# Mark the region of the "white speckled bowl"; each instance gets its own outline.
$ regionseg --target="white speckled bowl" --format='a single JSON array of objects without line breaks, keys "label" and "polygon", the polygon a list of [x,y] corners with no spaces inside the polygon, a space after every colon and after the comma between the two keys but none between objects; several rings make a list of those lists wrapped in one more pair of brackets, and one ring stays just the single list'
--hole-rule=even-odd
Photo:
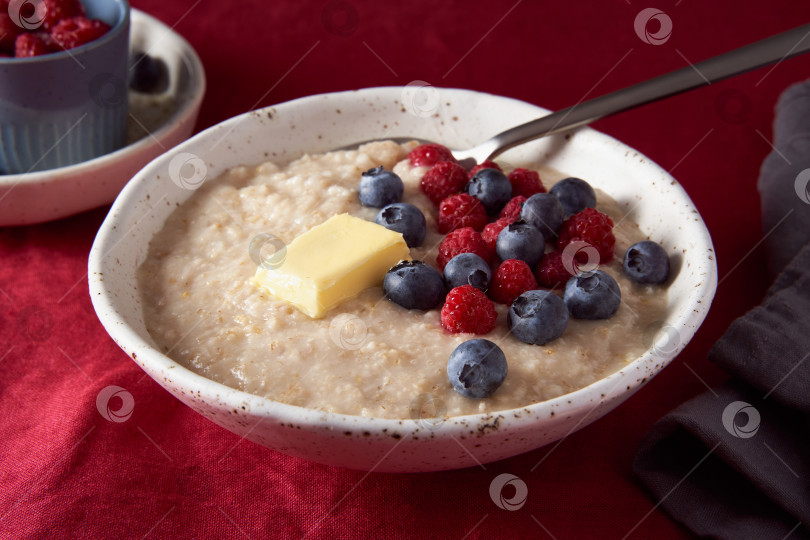
[{"label": "white speckled bowl", "polygon": [[549,401],[492,414],[448,418],[443,423],[409,419],[391,420],[326,413],[276,402],[235,390],[196,374],[160,353],[145,328],[135,272],[146,256],[149,242],[170,213],[193,193],[169,180],[168,166],[174,156],[185,152],[204,158],[210,179],[238,164],[257,164],[269,158],[282,163],[306,153],[324,152],[355,141],[409,135],[463,149],[502,130],[546,113],[544,109],[516,100],[466,90],[439,89],[429,112],[414,105],[411,95],[398,88],[373,88],[307,97],[236,117],[206,130],[150,163],[123,189],[98,233],[89,258],[89,286],[95,310],[109,334],[152,378],[186,404],[214,422],[257,443],[296,456],[328,464],[374,471],[425,471],[460,468],[502,459],[549,444],[600,418],[621,403],[670,362],[687,343],[705,318],[716,288],[716,268],[710,236],[698,212],[681,186],[655,163],[612,138],[589,129],[522,145],[501,157],[512,163],[542,159],[552,168],[584,178],[622,203],[651,239],[661,242],[672,256],[674,277],[669,287],[665,331],[649,335],[650,349],[622,370],[577,391]]}]

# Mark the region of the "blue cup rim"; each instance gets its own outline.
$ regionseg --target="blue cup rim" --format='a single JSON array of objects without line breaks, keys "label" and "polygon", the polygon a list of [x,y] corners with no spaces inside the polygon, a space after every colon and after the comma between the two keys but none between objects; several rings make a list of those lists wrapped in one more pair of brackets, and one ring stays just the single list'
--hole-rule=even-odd
[{"label": "blue cup rim", "polygon": [[12,57],[8,58],[4,58],[0,57],[0,65],[12,65],[45,63],[58,61],[76,56],[103,46],[114,39],[124,31],[128,31],[130,15],[130,6],[128,0],[111,0],[120,7],[118,19],[108,32],[101,37],[78,47],[49,53],[43,55],[21,58]]}]

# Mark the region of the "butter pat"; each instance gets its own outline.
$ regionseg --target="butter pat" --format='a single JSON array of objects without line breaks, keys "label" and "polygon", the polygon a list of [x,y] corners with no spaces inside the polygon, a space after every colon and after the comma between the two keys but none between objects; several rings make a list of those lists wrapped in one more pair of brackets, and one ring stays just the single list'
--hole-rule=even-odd
[{"label": "butter pat", "polygon": [[296,238],[287,246],[283,262],[276,268],[258,268],[252,280],[275,297],[293,304],[312,318],[319,318],[337,304],[354,297],[367,288],[380,284],[388,270],[402,260],[410,260],[409,249],[401,234],[369,221],[340,213]]}]

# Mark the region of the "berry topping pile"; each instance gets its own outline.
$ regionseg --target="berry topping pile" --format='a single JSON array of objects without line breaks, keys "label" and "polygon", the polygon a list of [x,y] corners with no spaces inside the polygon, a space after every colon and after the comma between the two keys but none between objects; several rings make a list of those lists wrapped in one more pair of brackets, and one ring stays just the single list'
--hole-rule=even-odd
[{"label": "berry topping pile", "polygon": [[411,204],[398,202],[388,205],[381,209],[375,219],[376,223],[401,234],[409,247],[416,247],[421,246],[426,235],[426,220],[422,212],[415,206]]},{"label": "berry topping pile", "polygon": [[562,253],[558,251],[552,251],[545,254],[536,267],[536,276],[539,285],[549,288],[558,288],[564,285],[572,275],[567,268],[562,258]]},{"label": "berry topping pile", "polygon": [[522,208],[527,199],[527,197],[520,195],[516,195],[503,207],[498,216],[499,220],[504,218],[509,219],[510,223],[519,219]]},{"label": "berry topping pile", "polygon": [[[0,56],[28,57],[37,56],[77,47],[98,39],[110,30],[110,26],[101,20],[87,18],[83,7],[78,0],[42,0],[38,2],[29,2],[21,4],[19,12],[12,10],[4,10],[0,15]],[[40,25],[31,24],[30,21],[41,21]],[[37,26],[30,29],[26,26]]]},{"label": "berry topping pile", "polygon": [[564,300],[572,316],[579,319],[606,319],[612,317],[618,309],[621,301],[621,292],[617,283],[613,277],[601,270],[578,275],[570,279],[566,284],[564,294]]},{"label": "berry topping pile", "polygon": [[531,266],[537,264],[543,256],[545,248],[545,241],[543,235],[538,229],[522,220],[518,220],[508,225],[499,233],[496,243],[496,253],[501,260],[518,259]]},{"label": "berry topping pile", "polygon": [[516,168],[507,176],[512,186],[512,192],[514,196],[522,196],[527,198],[538,193],[545,193],[546,190],[541,181],[539,174],[535,171],[523,168]]},{"label": "berry topping pile", "polygon": [[[387,299],[407,309],[429,310],[441,306],[441,326],[447,333],[488,334],[496,328],[498,319],[497,303],[506,306],[507,338],[541,347],[563,336],[570,318],[592,320],[611,318],[620,307],[622,293],[617,282],[604,268],[614,257],[613,219],[596,209],[596,193],[586,181],[574,177],[561,180],[547,192],[537,172],[519,167],[506,174],[496,162],[485,161],[468,172],[456,162],[449,150],[439,145],[428,144],[415,147],[409,154],[410,165],[428,168],[420,181],[421,190],[435,206],[436,230],[445,236],[438,246],[436,260],[438,270],[422,261],[403,261],[389,270],[382,285]],[[398,176],[379,167],[363,173],[359,191],[360,202],[367,206],[382,207],[375,222],[402,234],[409,246],[421,246],[426,236],[426,220],[419,208],[401,201],[404,186]],[[478,399],[490,396],[501,385],[507,374],[507,362],[501,349],[486,339],[470,339],[457,347],[447,364],[448,380],[461,395]],[[633,245],[624,256],[622,268],[630,279],[640,284],[661,284],[669,278],[669,259],[662,246],[646,240]]]},{"label": "berry topping pile", "polygon": [[468,174],[469,178],[471,178],[480,170],[488,168],[495,169],[502,172],[502,168],[495,162],[490,160],[486,160],[481,163],[476,165],[470,170]]},{"label": "berry topping pile", "polygon": [[480,232],[488,222],[487,214],[482,202],[466,193],[460,193],[446,198],[439,204],[438,223],[438,231],[444,234],[463,227],[470,227]]},{"label": "berry topping pile", "polygon": [[404,190],[404,185],[399,176],[392,172],[384,170],[381,166],[362,173],[359,188],[359,196],[361,204],[372,207],[380,208],[400,201]]},{"label": "berry topping pile", "polygon": [[425,166],[430,167],[440,162],[451,162],[455,163],[456,161],[449,149],[441,145],[435,144],[423,144],[413,149],[408,156],[411,166]]},{"label": "berry topping pile", "polygon": [[383,291],[388,299],[407,309],[429,310],[437,306],[444,298],[444,282],[442,276],[437,270],[421,261],[403,261],[393,267],[386,273],[383,283]]},{"label": "berry topping pile", "polygon": [[448,378],[454,389],[465,397],[480,399],[490,397],[504,381],[508,371],[508,365],[503,351],[494,343],[485,339],[472,339],[461,344],[451,353],[447,367]]},{"label": "berry topping pile", "polygon": [[495,328],[497,315],[493,302],[481,290],[470,285],[463,285],[453,289],[447,294],[444,305],[441,310],[441,323],[444,329],[451,333],[487,334]]},{"label": "berry topping pile", "polygon": [[[570,244],[575,241],[585,242],[597,250],[600,263],[609,263],[613,258],[613,251],[615,240],[612,230],[614,225],[613,220],[608,216],[592,208],[587,208],[572,216],[565,221],[559,231],[559,237],[557,241],[557,249],[562,252]],[[586,256],[583,252],[576,256]]]},{"label": "berry topping pile", "polygon": [[563,222],[563,211],[561,205],[556,197],[547,193],[539,193],[529,197],[523,204],[520,214],[520,218],[533,226],[541,232],[546,240],[551,240],[555,238],[559,229]]},{"label": "berry topping pile", "polygon": [[513,335],[523,342],[538,345],[543,345],[561,337],[567,326],[569,318],[568,308],[562,299],[556,294],[550,291],[536,290],[529,290],[517,297],[510,306],[508,314],[508,325]]},{"label": "berry topping pile", "polygon": [[421,181],[421,189],[434,204],[438,204],[447,197],[459,193],[467,183],[467,174],[463,167],[454,162],[444,161],[435,164],[426,172]]},{"label": "berry topping pile", "polygon": [[511,305],[517,297],[527,291],[537,289],[537,283],[531,269],[527,263],[521,260],[515,259],[509,259],[502,262],[498,267],[492,279],[491,287],[489,293],[491,298],[496,302],[507,305]]},{"label": "berry topping pile", "polygon": [[495,253],[497,240],[502,230],[513,222],[510,218],[504,217],[490,223],[485,226],[481,234],[481,235],[490,251]]},{"label": "berry topping pile", "polygon": [[473,253],[463,253],[456,256],[447,263],[444,270],[444,279],[448,290],[465,285],[471,285],[479,289],[484,292],[488,290],[492,275],[489,264],[479,256]]},{"label": "berry topping pile", "polygon": [[454,257],[462,253],[473,253],[479,256],[487,262],[491,261],[493,255],[492,251],[479,233],[470,227],[465,227],[455,230],[450,233],[443,239],[438,248],[437,263],[442,271],[448,262]]},{"label": "berry topping pile", "polygon": [[580,212],[586,208],[594,208],[596,204],[596,196],[594,190],[588,183],[581,179],[573,177],[569,177],[560,181],[552,187],[550,193],[556,197],[560,202],[565,215],[569,216]]},{"label": "berry topping pile", "polygon": [[480,170],[474,174],[465,187],[465,191],[482,202],[488,214],[497,215],[512,197],[512,187],[508,179],[504,173],[499,170],[490,168],[486,168]]},{"label": "berry topping pile", "polygon": [[629,247],[623,259],[623,268],[627,276],[634,281],[643,284],[660,284],[666,281],[669,275],[670,264],[668,256],[661,245],[651,241],[641,241]]}]

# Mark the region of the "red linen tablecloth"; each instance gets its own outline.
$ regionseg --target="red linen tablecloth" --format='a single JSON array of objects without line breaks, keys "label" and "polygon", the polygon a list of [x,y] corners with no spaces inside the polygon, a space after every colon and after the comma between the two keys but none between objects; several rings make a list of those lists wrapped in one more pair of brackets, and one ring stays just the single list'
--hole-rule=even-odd
[{"label": "red linen tablecloth", "polygon": [[[86,259],[96,231],[108,210],[102,208],[50,224],[0,230],[0,538],[206,538],[391,537],[682,538],[690,534],[663,513],[631,474],[630,463],[639,440],[659,416],[726,377],[705,359],[709,348],[732,320],[759,302],[767,285],[756,181],[760,164],[769,151],[773,105],[788,84],[810,77],[810,57],[795,59],[596,123],[595,127],[633,146],[673,173],[693,198],[713,234],[719,267],[719,289],[708,319],[685,351],[662,373],[611,414],[558,444],[480,467],[441,473],[395,475],[343,470],[296,459],[240,439],[187,408],[151,380],[110,340],[95,317],[87,294]],[[209,88],[198,123],[199,130],[244,111],[310,94],[423,80],[435,86],[467,88],[515,97],[555,110],[810,21],[810,4],[788,0],[751,2],[662,0],[654,4],[672,20],[672,36],[659,46],[645,43],[634,30],[634,19],[649,4],[632,0],[605,2],[508,1],[382,2],[339,0],[286,2],[187,0],[133,0],[134,6],[156,16],[185,36],[199,52],[207,71]],[[527,483],[528,501],[519,511],[497,508],[488,494],[491,480],[506,471]],[[117,423],[103,419],[95,405],[99,391],[114,384],[132,394],[135,408],[128,421]]]}]

